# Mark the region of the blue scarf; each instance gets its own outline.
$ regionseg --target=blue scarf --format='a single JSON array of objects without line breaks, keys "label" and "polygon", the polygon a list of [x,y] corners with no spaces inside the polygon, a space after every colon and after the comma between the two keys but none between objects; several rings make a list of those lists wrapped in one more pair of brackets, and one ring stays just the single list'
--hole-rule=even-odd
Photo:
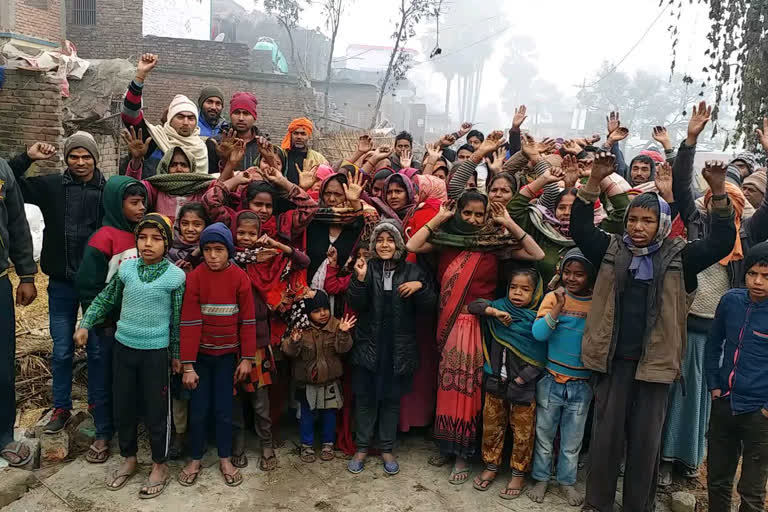
[{"label": "blue scarf", "polygon": [[671,210],[669,204],[658,194],[649,192],[636,197],[632,202],[627,209],[627,216],[636,201],[644,196],[651,195],[656,196],[659,208],[659,219],[657,232],[650,244],[645,247],[636,247],[626,231],[623,237],[623,241],[633,256],[629,268],[635,279],[643,281],[651,281],[654,276],[652,255],[658,251],[669,234],[671,230]]}]

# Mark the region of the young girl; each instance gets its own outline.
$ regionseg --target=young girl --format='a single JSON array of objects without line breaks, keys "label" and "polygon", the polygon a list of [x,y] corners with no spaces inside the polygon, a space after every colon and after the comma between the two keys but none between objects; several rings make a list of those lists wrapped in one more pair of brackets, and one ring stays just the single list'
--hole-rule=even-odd
[{"label": "young girl", "polygon": [[320,415],[322,434],[321,439],[322,445],[321,460],[328,461],[334,459],[334,443],[336,423],[336,411],[342,407],[343,403],[340,381],[343,371],[340,355],[349,351],[352,346],[352,338],[349,332],[357,320],[347,315],[341,321],[331,315],[328,295],[323,290],[316,290],[313,298],[305,300],[306,309],[309,319],[309,326],[305,329],[294,329],[289,337],[283,339],[282,350],[288,357],[293,358],[292,375],[298,387],[296,397],[301,406],[300,417],[301,451],[300,458],[304,463],[311,463],[316,460],[314,448],[314,434],[315,422]]},{"label": "young girl", "polygon": [[536,399],[537,404],[536,435],[532,477],[537,483],[527,493],[532,500],[539,503],[543,502],[550,478],[554,440],[559,427],[560,435],[557,475],[557,480],[570,506],[580,506],[585,498],[575,488],[579,456],[587,417],[592,397],[592,392],[588,382],[591,372],[585,368],[581,359],[581,345],[585,321],[590,309],[596,269],[576,247],[566,253],[561,264],[558,288],[545,296],[533,326],[533,335],[539,341],[547,344],[546,372],[537,384]]},{"label": "young girl", "polygon": [[416,265],[405,261],[405,244],[397,225],[388,221],[382,221],[375,228],[371,237],[369,252],[372,256],[369,262],[362,258],[355,265],[355,276],[349,285],[348,299],[358,313],[360,321],[356,330],[356,343],[352,350],[350,361],[353,366],[353,384],[355,391],[355,417],[357,452],[348,465],[348,470],[355,474],[361,472],[377,426],[385,473],[392,475],[399,473],[399,466],[392,453],[397,429],[401,396],[410,390],[414,374],[419,365],[419,346],[416,342],[416,327],[418,315],[432,315],[436,296],[430,280],[424,271]]},{"label": "young girl", "polygon": [[485,330],[483,351],[485,401],[483,411],[482,457],[487,469],[476,477],[473,484],[476,490],[487,491],[500,468],[506,430],[510,426],[515,437],[511,461],[512,477],[505,489],[500,491],[499,496],[507,500],[517,498],[524,490],[524,476],[530,467],[534,445],[534,428],[536,416],[535,390],[546,356],[546,348],[532,337],[532,328],[543,291],[542,279],[534,269],[522,267],[511,271],[507,296],[493,301],[478,299],[469,305],[469,313],[483,317]]},{"label": "young girl", "polygon": [[143,499],[154,498],[163,492],[170,479],[169,469],[166,463],[169,416],[167,396],[169,354],[176,372],[179,368],[179,329],[185,278],[185,273],[164,259],[171,241],[171,226],[168,219],[158,214],[149,214],[138,223],[135,230],[136,245],[141,258],[125,261],[103,291],[96,297],[87,310],[74,337],[77,346],[84,346],[88,337],[88,330],[106,319],[110,313],[120,308],[120,312],[113,351],[113,390],[115,417],[121,454],[125,459],[123,465],[112,473],[107,483],[108,490],[120,490],[137,470],[137,426],[139,416],[143,417],[150,439],[153,467],[148,479],[139,492],[139,497]]},{"label": "young girl", "polygon": [[272,424],[270,414],[269,387],[272,383],[272,373],[274,369],[274,360],[270,344],[269,310],[276,305],[271,300],[274,294],[281,296],[280,289],[286,286],[285,276],[308,266],[309,260],[304,253],[270,238],[268,234],[262,234],[260,217],[253,211],[245,210],[238,213],[235,220],[234,232],[236,245],[235,261],[248,275],[252,283],[256,316],[256,330],[257,352],[250,378],[238,386],[233,415],[234,434],[232,463],[236,467],[246,467],[248,462],[245,453],[245,435],[244,406],[250,405],[254,411],[256,432],[261,441],[262,455],[259,466],[262,471],[273,471],[277,465],[271,431]]}]

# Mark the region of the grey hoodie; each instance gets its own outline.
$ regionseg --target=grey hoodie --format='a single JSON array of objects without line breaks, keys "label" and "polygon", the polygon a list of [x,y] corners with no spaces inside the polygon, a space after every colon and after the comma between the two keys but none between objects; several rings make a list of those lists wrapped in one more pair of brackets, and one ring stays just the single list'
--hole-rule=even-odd
[{"label": "grey hoodie", "polygon": [[5,272],[10,266],[9,259],[15,266],[16,271],[22,282],[33,282],[38,269],[33,257],[33,247],[31,235],[25,212],[23,196],[10,167],[5,159],[0,158],[0,273]]}]

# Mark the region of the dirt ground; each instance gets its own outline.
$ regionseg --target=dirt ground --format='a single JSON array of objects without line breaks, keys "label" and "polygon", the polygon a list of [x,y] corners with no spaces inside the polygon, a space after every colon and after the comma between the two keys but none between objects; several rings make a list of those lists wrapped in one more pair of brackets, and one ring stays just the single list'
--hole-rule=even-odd
[{"label": "dirt ground", "polygon": [[[108,491],[103,484],[107,472],[118,467],[120,458],[114,456],[103,466],[90,465],[81,457],[66,465],[38,471],[41,485],[5,508],[2,512],[22,512],[41,511],[54,512],[151,511],[160,510],[170,512],[195,510],[245,512],[256,510],[310,512],[380,511],[385,512],[463,512],[470,510],[499,511],[563,512],[580,510],[567,505],[554,485],[543,504],[535,504],[524,496],[512,501],[500,500],[498,493],[510,475],[501,473],[498,481],[485,494],[474,490],[470,482],[457,486],[447,483],[449,467],[437,468],[427,464],[427,458],[435,453],[433,445],[425,440],[422,434],[413,433],[402,439],[396,450],[401,467],[401,473],[393,477],[385,476],[380,458],[370,457],[363,474],[353,475],[346,471],[346,460],[338,458],[330,462],[301,463],[290,441],[278,451],[279,468],[270,474],[258,470],[258,453],[249,450],[250,465],[242,471],[246,479],[239,488],[227,488],[219,473],[214,451],[211,447],[204,459],[204,469],[197,484],[190,488],[182,487],[174,478],[162,496],[152,500],[139,500],[137,494],[150,469],[150,461],[146,445],[140,449],[141,471],[120,491]],[[177,474],[182,464],[172,463],[172,473]],[[658,510],[664,512],[670,510],[662,504]],[[578,486],[583,490],[583,481]]]}]

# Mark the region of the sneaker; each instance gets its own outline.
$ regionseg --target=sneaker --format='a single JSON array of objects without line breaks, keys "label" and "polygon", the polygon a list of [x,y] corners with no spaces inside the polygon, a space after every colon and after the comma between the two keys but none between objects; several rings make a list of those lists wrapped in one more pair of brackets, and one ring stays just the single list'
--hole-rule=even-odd
[{"label": "sneaker", "polygon": [[62,408],[56,408],[53,412],[50,420],[43,429],[44,434],[55,434],[64,430],[72,415],[70,411]]}]

